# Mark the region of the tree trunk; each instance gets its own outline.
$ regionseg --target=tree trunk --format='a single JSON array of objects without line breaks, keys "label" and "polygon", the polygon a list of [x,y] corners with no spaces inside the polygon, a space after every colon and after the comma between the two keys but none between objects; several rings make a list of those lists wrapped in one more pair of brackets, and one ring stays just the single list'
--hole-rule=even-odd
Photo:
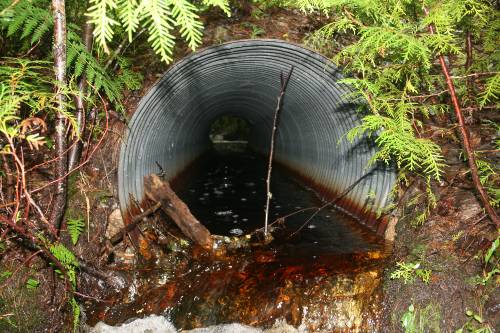
[{"label": "tree trunk", "polygon": [[59,231],[66,204],[67,186],[67,180],[65,176],[67,171],[67,148],[66,135],[65,98],[64,91],[66,84],[66,40],[67,36],[66,27],[65,0],[52,0],[52,5],[54,21],[54,44],[53,48],[54,62],[54,69],[56,81],[56,85],[57,111],[55,123],[55,145],[56,153],[59,158],[55,163],[56,192],[50,217],[51,224]]},{"label": "tree trunk", "polygon": [[[86,76],[84,73],[79,80],[78,89],[78,94],[75,99],[76,113],[76,117],[79,133],[79,137],[74,139],[71,150],[69,151],[68,164],[68,170],[72,170],[79,162],[83,144],[83,136],[86,124],[86,106],[84,98],[87,91],[87,83]],[[93,24],[87,22],[85,25],[83,38],[86,49],[88,52],[92,52],[93,34]]]}]

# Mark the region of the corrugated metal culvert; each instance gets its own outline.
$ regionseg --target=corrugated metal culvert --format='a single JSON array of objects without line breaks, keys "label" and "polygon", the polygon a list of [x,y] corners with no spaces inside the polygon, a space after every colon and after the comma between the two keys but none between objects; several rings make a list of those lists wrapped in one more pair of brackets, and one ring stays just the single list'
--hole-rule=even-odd
[{"label": "corrugated metal culvert", "polygon": [[119,196],[122,210],[126,211],[130,193],[139,200],[143,198],[143,177],[158,170],[157,161],[165,168],[167,179],[172,178],[210,147],[209,133],[211,124],[220,116],[229,114],[246,119],[251,126],[249,146],[262,153],[268,153],[274,112],[280,87],[280,72],[287,73],[293,65],[294,70],[286,92],[278,130],[275,159],[300,175],[328,198],[333,199],[361,177],[365,176],[345,197],[339,204],[342,209],[356,216],[373,229],[377,229],[375,213],[386,204],[390,190],[395,180],[394,170],[381,165],[367,166],[376,149],[371,138],[363,138],[351,143],[343,138],[348,130],[359,124],[364,104],[352,95],[352,89],[338,81],[343,77],[338,68],[323,56],[302,47],[278,40],[243,40],[210,47],[189,56],[172,66],[142,99],[129,125],[129,129],[121,148],[119,168]]}]

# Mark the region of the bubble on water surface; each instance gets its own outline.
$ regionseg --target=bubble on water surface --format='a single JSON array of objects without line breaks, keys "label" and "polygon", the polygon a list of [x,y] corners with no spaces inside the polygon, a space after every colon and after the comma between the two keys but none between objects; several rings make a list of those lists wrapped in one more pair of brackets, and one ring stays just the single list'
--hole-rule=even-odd
[{"label": "bubble on water surface", "polygon": [[238,228],[233,228],[235,229],[232,229],[228,232],[232,235],[239,236],[243,234],[243,230],[242,230]]}]

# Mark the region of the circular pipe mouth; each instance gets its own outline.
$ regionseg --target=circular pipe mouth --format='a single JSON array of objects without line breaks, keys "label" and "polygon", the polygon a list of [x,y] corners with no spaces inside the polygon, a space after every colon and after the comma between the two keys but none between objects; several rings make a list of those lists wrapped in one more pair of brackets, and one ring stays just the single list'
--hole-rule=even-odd
[{"label": "circular pipe mouth", "polygon": [[275,160],[292,171],[323,195],[326,200],[334,200],[340,209],[352,215],[376,231],[383,232],[384,226],[377,218],[377,213],[386,205],[395,177],[395,170],[382,164],[369,164],[376,151],[373,137],[361,137],[351,142],[345,140],[345,134],[359,123],[365,109],[364,101],[354,95],[352,88],[341,82],[343,78],[341,71],[325,57],[303,47],[278,40],[242,40],[210,47],[188,56],[172,66],[142,99],[129,124],[129,129],[121,146],[118,174],[118,184],[121,209],[126,212],[131,195],[139,201],[144,197],[143,180],[145,175],[158,172],[158,163],[162,166],[168,179],[172,179],[210,147],[209,133],[211,124],[220,116],[229,115],[245,119],[250,125],[249,146],[263,154],[268,154],[275,108],[280,88],[280,73],[286,74],[294,67],[285,95],[276,137]]}]

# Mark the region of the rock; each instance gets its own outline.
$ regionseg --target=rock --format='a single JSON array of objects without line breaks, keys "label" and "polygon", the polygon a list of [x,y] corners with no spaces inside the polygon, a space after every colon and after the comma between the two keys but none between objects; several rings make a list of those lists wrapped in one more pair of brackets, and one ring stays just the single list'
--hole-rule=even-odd
[{"label": "rock", "polygon": [[145,318],[135,320],[129,323],[114,327],[106,324],[100,321],[94,328],[90,329],[89,333],[177,333],[177,330],[175,328],[166,318],[161,316],[152,315]]},{"label": "rock", "polygon": [[106,238],[110,239],[123,229],[125,227],[121,211],[118,207],[117,209],[113,210],[111,214],[109,215],[107,228],[105,234]]},{"label": "rock", "polygon": [[229,32],[229,31],[230,30],[223,26],[218,26],[214,29],[213,36],[214,41],[221,43],[230,41],[231,39]]},{"label": "rock", "polygon": [[391,217],[389,220],[384,236],[386,240],[390,241],[394,241],[396,236],[396,225],[398,221],[398,218],[396,217]]},{"label": "rock", "polygon": [[[88,330],[89,333],[177,333],[178,331],[164,316],[152,315],[141,319],[136,319],[128,323],[116,326],[111,326],[104,323],[100,322],[94,327]],[[207,327],[188,330],[182,330],[183,333],[306,333],[305,329],[302,326],[297,329],[290,325],[284,320],[277,320],[273,327],[265,330],[237,323],[215,325]]]},{"label": "rock", "polygon": [[235,332],[242,333],[262,333],[262,330],[250,326],[234,323],[232,324],[227,324],[211,326],[203,328],[199,328],[187,331],[182,331],[185,333],[237,333]]}]

